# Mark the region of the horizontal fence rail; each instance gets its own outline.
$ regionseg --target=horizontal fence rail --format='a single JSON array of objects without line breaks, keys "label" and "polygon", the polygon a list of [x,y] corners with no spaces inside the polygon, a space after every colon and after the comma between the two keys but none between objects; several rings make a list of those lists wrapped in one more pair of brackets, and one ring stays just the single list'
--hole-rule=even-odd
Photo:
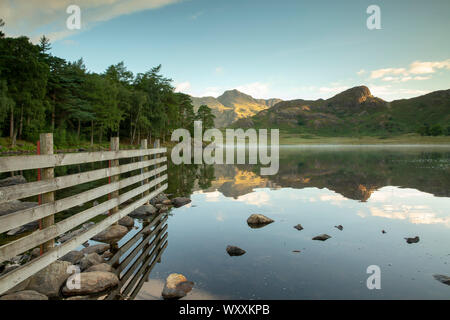
[{"label": "horizontal fence rail", "polygon": [[[36,196],[42,197],[40,203],[36,206],[0,216],[0,234],[38,220],[40,221],[40,229],[0,246],[0,263],[37,247],[41,246],[41,255],[34,259],[0,277],[0,294],[4,293],[98,234],[149,201],[168,188],[167,179],[166,148],[159,148],[159,141],[155,142],[154,148],[148,149],[146,140],[141,141],[141,150],[119,150],[119,138],[111,138],[111,151],[88,152],[64,154],[53,154],[53,135],[43,133],[40,140],[44,150],[43,155],[0,157],[0,172],[5,172],[36,169],[42,169],[44,179],[32,182],[0,188],[0,204]],[[134,274],[144,275],[160,256],[167,244],[167,233],[163,234],[167,228],[167,216],[160,214],[142,230],[118,250],[108,263],[118,266],[118,273],[125,271],[120,278],[122,288],[128,280],[123,292],[129,296],[135,295],[137,286],[142,286],[143,279],[130,276]],[[109,160],[109,167],[54,178],[54,167],[89,163]],[[108,183],[60,199],[54,200],[54,192],[87,183],[92,183],[105,178],[109,179]],[[56,243],[56,238],[109,211],[108,216],[61,244]],[[109,199],[72,215],[55,223],[54,215],[84,204],[107,195]],[[139,240],[142,240],[120,264],[119,258]],[[131,163],[119,164],[119,159],[131,159]],[[139,252],[145,252],[147,257],[137,258]],[[124,271],[128,264],[130,268]],[[125,178],[120,177],[125,173]]]}]

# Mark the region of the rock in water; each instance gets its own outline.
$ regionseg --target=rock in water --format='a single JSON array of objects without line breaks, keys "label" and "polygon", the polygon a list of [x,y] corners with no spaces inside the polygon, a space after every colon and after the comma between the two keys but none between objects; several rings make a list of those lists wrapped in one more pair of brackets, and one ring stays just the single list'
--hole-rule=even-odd
[{"label": "rock in water", "polygon": [[181,207],[191,202],[191,199],[184,197],[177,197],[172,200],[172,204],[177,208]]},{"label": "rock in water", "polygon": [[260,228],[265,226],[275,221],[261,214],[252,214],[247,220],[247,224],[252,228]]},{"label": "rock in water", "polygon": [[163,193],[158,194],[157,196],[150,200],[150,202],[153,206],[154,205],[161,203],[166,200],[169,200],[165,194]]},{"label": "rock in water", "polygon": [[303,228],[301,224],[297,224],[299,225],[294,226],[294,228],[300,231],[301,230],[303,230]]},{"label": "rock in water", "polygon": [[387,232],[384,230],[382,230],[382,233],[385,234]]},{"label": "rock in water", "polygon": [[61,243],[63,243],[82,233],[87,230],[93,225],[96,224],[93,222],[89,222],[84,224],[79,228],[75,230],[71,231],[70,231],[62,235],[58,240]]},{"label": "rock in water", "polygon": [[132,228],[134,225],[134,220],[133,218],[129,216],[125,216],[118,221],[119,225],[120,225],[124,226],[128,228]]},{"label": "rock in water", "polygon": [[[88,295],[100,293],[104,292],[117,286],[119,282],[118,277],[113,273],[109,272],[97,271],[91,272],[83,272],[79,274],[75,274],[68,278],[67,282],[62,291],[64,296],[73,296]],[[72,278],[78,276],[80,281],[80,285],[78,286],[72,285],[77,282]],[[69,287],[68,284],[72,284]]]},{"label": "rock in water", "polygon": [[311,239],[313,240],[317,240],[324,241],[332,237],[326,234],[321,234],[323,235],[319,235]]},{"label": "rock in water", "polygon": [[70,262],[72,264],[78,264],[82,259],[84,257],[84,253],[83,252],[74,250],[75,251],[71,251],[65,255],[61,258],[58,260]]},{"label": "rock in water", "polygon": [[435,275],[432,276],[437,280],[442,283],[450,286],[450,277],[448,276],[435,274]]},{"label": "rock in water", "polygon": [[69,271],[74,271],[68,268],[73,265],[66,261],[56,261],[51,264],[32,276],[28,285],[26,289],[36,291],[50,298],[59,297],[59,292],[61,287],[70,275]]},{"label": "rock in water", "polygon": [[93,266],[100,264],[104,262],[104,260],[101,256],[94,252],[89,254],[86,257],[82,258],[79,264],[80,268],[82,271],[87,269]]},{"label": "rock in water", "polygon": [[97,245],[89,246],[85,248],[82,249],[82,252],[85,254],[95,253],[99,254],[99,255],[104,253],[105,252],[110,249],[110,245],[108,244],[99,244]]},{"label": "rock in water", "polygon": [[405,239],[408,244],[417,243],[419,242],[420,238],[417,236],[413,238],[405,238]]},{"label": "rock in water", "polygon": [[32,290],[23,290],[25,291],[20,291],[5,295],[0,297],[0,300],[48,300],[48,297],[36,291]]},{"label": "rock in water", "polygon": [[109,264],[105,263],[99,263],[101,264],[97,264],[90,267],[86,270],[84,271],[87,272],[101,271],[106,272],[113,272],[113,268]]},{"label": "rock in water", "polygon": [[341,225],[339,225],[337,226],[334,227],[338,229],[341,231],[343,230],[343,226]]},{"label": "rock in water", "polygon": [[228,245],[226,249],[227,253],[231,256],[240,256],[246,253],[246,251],[236,246],[232,246]]},{"label": "rock in water", "polygon": [[129,214],[130,217],[137,218],[145,218],[154,214],[158,211],[157,210],[152,204],[147,204],[138,208]]},{"label": "rock in water", "polygon": [[128,228],[125,227],[120,225],[112,225],[106,229],[98,234],[94,237],[91,239],[99,242],[110,243],[115,243],[117,242],[124,236],[128,233]]},{"label": "rock in water", "polygon": [[193,289],[194,283],[188,280],[181,274],[172,273],[168,276],[164,287],[162,293],[162,297],[165,299],[179,299],[183,297]]}]

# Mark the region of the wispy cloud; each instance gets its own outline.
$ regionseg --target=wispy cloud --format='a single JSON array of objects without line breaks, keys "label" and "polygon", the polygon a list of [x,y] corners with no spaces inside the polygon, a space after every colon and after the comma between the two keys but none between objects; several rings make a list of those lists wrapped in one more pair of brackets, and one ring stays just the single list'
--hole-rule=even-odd
[{"label": "wispy cloud", "polygon": [[[43,33],[53,41],[59,40],[67,37],[77,32],[82,32],[90,28],[94,25],[120,16],[140,11],[160,8],[164,6],[183,1],[181,0],[98,0],[94,1],[90,0],[48,0],[30,1],[2,0],[0,3],[0,11],[2,18],[7,22],[5,30],[8,35],[16,36],[21,35],[26,35],[35,40],[40,37]],[[70,16],[66,12],[68,5],[78,5],[81,9],[81,19],[82,25],[81,30],[77,31],[68,30],[66,27],[66,19]]]},{"label": "wispy cloud", "polygon": [[188,81],[184,82],[178,83],[175,85],[175,92],[178,92],[189,93],[191,88],[191,83]]},{"label": "wispy cloud", "polygon": [[270,98],[269,93],[269,87],[270,87],[269,83],[255,82],[247,84],[246,84],[236,87],[236,89],[253,97],[258,98]]},{"label": "wispy cloud", "polygon": [[[404,82],[412,80],[426,80],[431,79],[431,74],[436,72],[440,69],[444,69],[450,70],[450,59],[442,61],[426,62],[416,61],[410,64],[409,68],[384,68],[371,71],[370,79],[380,79],[384,81]],[[427,75],[425,76],[416,76],[418,75]]]}]

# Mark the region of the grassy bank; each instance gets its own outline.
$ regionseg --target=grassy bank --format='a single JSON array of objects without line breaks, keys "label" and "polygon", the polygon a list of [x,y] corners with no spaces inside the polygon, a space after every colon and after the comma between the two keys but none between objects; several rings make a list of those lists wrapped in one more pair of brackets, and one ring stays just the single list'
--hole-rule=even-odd
[{"label": "grassy bank", "polygon": [[286,133],[280,132],[280,144],[292,145],[301,144],[346,144],[353,145],[364,144],[450,144],[450,136],[421,136],[417,134],[409,134],[387,137],[364,136],[356,137],[326,137],[307,134],[298,134]]}]

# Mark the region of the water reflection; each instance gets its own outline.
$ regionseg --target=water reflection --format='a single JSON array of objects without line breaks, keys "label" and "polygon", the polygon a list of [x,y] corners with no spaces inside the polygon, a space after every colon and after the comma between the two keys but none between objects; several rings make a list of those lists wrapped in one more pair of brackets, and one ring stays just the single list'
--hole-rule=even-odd
[{"label": "water reflection", "polygon": [[144,220],[139,231],[133,235],[121,245],[110,259],[108,263],[114,267],[119,280],[119,285],[115,290],[109,293],[105,299],[134,299],[148,279],[150,273],[154,267],[161,259],[163,253],[167,246],[167,214],[161,214],[151,220]]}]

